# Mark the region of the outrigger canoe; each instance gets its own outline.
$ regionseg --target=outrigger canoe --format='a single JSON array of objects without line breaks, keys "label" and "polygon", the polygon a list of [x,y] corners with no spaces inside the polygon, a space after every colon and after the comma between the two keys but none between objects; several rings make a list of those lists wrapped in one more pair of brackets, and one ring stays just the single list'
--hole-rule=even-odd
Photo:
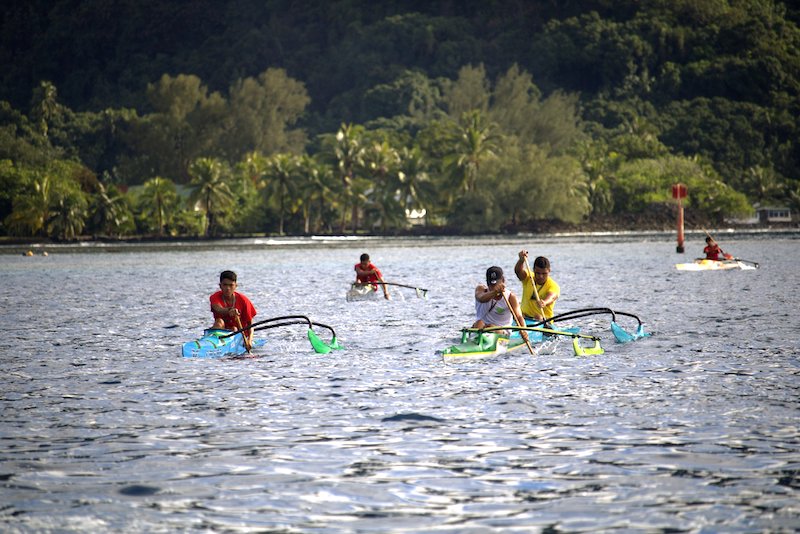
[{"label": "outrigger canoe", "polygon": [[353,283],[347,292],[346,299],[349,302],[356,301],[384,299],[383,293],[377,291],[377,285],[367,284],[364,285]]},{"label": "outrigger canoe", "polygon": [[[182,353],[183,357],[192,358],[217,358],[239,356],[246,354],[247,350],[241,335],[231,335],[233,331],[225,329],[206,329],[202,337],[196,340],[185,343],[182,348]],[[266,339],[253,339],[252,348],[254,349],[262,346],[266,343]]]},{"label": "outrigger canoe", "polygon": [[[183,357],[214,358],[241,356],[247,352],[240,330],[232,331],[224,329],[206,329],[202,338],[184,344],[182,348]],[[305,315],[291,315],[267,319],[253,323],[248,327],[255,331],[286,326],[302,324],[307,326],[307,336],[315,352],[322,354],[326,354],[333,350],[343,350],[342,346],[338,343],[334,329],[327,325],[312,321]],[[323,341],[313,329],[313,325],[328,329],[331,333],[332,337],[330,342]],[[267,341],[263,339],[253,339],[253,348],[262,347]]]},{"label": "outrigger canoe", "polygon": [[[602,307],[594,307],[575,310],[557,315],[546,321],[538,322],[530,321],[524,326],[493,327],[481,329],[463,328],[460,342],[442,351],[443,358],[448,361],[479,359],[521,350],[527,346],[518,333],[523,330],[527,332],[534,354],[542,354],[551,353],[560,339],[571,336],[574,354],[578,356],[604,354],[599,337],[579,333],[579,327],[565,327],[551,326],[556,322],[606,314],[611,316],[611,330],[617,343],[625,343],[650,336],[645,330],[640,318],[633,314]],[[617,316],[625,316],[637,320],[637,326],[633,332],[629,332],[617,323]],[[593,346],[584,346],[580,343],[586,340],[594,342]]]},{"label": "outrigger canoe", "polygon": [[691,263],[682,263],[676,264],[677,270],[686,271],[730,270],[734,269],[743,270],[754,270],[759,267],[759,263],[741,259],[711,260],[702,258],[698,258]]},{"label": "outrigger canoe", "polygon": [[[531,327],[507,326],[509,327],[490,327],[482,329],[462,328],[461,342],[442,350],[443,359],[447,361],[480,359],[526,349],[526,344],[518,332],[523,331],[527,332],[534,355],[552,353],[561,337],[571,337],[573,341],[573,349],[577,355],[602,354],[603,350],[599,343],[599,338],[578,333],[578,328],[558,329]],[[589,339],[595,342],[593,347],[584,347],[580,345],[579,339]]]}]

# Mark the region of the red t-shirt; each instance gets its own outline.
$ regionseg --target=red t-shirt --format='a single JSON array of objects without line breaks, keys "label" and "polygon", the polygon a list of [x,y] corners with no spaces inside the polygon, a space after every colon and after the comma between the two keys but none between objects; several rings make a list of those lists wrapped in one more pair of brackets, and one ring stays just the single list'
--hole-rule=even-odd
[{"label": "red t-shirt", "polygon": [[[365,284],[369,283],[380,282],[380,278],[382,278],[381,272],[370,262],[366,269],[361,269],[361,264],[359,261],[354,268],[357,273],[357,279],[359,283]],[[363,275],[359,274],[359,269],[363,270],[373,270],[378,274]]]},{"label": "red t-shirt", "polygon": [[[256,310],[250,300],[242,294],[234,292],[235,301],[234,305],[240,314],[239,318],[243,327],[249,326],[252,322],[253,317],[257,314]],[[213,305],[221,306],[226,308],[231,306],[223,301],[223,292],[220,290],[210,296],[211,309],[215,319],[219,318],[223,318],[226,329],[233,330],[238,330],[238,326],[236,322],[236,316],[223,316],[213,311]]]},{"label": "red t-shirt", "polygon": [[704,248],[704,252],[706,255],[706,259],[713,260],[719,260],[719,255],[722,251],[718,245],[714,245],[712,246],[708,245]]}]

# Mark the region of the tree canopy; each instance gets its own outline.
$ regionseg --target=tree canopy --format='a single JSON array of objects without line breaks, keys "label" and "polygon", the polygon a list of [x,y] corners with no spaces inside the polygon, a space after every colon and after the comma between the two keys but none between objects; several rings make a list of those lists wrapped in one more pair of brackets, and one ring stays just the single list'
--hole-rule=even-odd
[{"label": "tree canopy", "polygon": [[73,238],[83,233],[125,235],[134,233],[219,235],[234,232],[395,231],[407,227],[409,210],[425,210],[427,225],[463,232],[487,232],[547,219],[577,222],[599,216],[632,213],[669,202],[669,183],[679,179],[690,185],[690,208],[716,219],[748,213],[754,203],[787,205],[798,211],[800,195],[800,10],[776,0],[553,2],[549,0],[509,3],[336,0],[303,2],[239,0],[180,3],[145,0],[32,0],[13,3],[0,12],[0,172],[0,234]]}]

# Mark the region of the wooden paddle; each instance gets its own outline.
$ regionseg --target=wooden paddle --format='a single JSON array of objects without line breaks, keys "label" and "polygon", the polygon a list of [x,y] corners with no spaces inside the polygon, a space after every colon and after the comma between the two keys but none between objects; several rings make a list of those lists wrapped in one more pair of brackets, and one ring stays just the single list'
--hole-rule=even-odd
[{"label": "wooden paddle", "polygon": [[533,293],[535,296],[536,300],[541,312],[542,324],[546,322],[544,307],[536,286],[535,279],[534,271],[530,267],[526,255],[525,260],[525,265],[528,272],[530,273]]},{"label": "wooden paddle", "polygon": [[238,328],[241,332],[242,337],[244,342],[247,353],[250,354],[252,346],[247,336],[245,331],[243,329],[241,321],[239,316],[237,313],[236,318],[236,323]]},{"label": "wooden paddle", "polygon": [[[509,301],[504,292],[502,294],[505,303],[512,315],[513,320],[517,327],[525,328],[524,319],[521,325],[517,316],[516,311],[512,307]],[[528,338],[526,333],[520,331],[520,335],[525,342],[530,354],[535,354],[532,346]]]}]

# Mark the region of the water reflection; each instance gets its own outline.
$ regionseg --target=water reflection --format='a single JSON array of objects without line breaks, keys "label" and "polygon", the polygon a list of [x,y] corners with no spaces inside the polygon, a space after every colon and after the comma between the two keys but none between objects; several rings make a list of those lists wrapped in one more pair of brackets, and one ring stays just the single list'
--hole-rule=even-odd
[{"label": "water reflection", "polygon": [[[799,450],[798,409],[797,242],[792,239],[726,241],[727,247],[762,264],[756,272],[677,273],[673,242],[638,238],[608,242],[473,240],[457,243],[428,241],[412,248],[379,242],[309,246],[180,247],[95,253],[53,252],[47,257],[2,257],[1,324],[10,343],[0,354],[4,375],[1,522],[10,530],[215,530],[376,531],[687,530],[790,531],[800,524],[797,502]],[[491,263],[511,268],[521,246],[552,258],[552,274],[565,290],[557,309],[609,306],[638,314],[655,337],[623,345],[613,343],[606,317],[586,321],[583,327],[604,337],[605,356],[575,359],[566,343],[554,355],[534,357],[521,353],[486,361],[445,363],[438,354],[471,319],[473,289]],[[179,344],[196,336],[210,321],[207,300],[222,269],[237,270],[241,289],[258,306],[260,318],[300,313],[334,326],[346,351],[317,356],[310,348],[303,329],[267,330],[268,346],[256,358],[236,360],[188,360],[179,357]],[[429,288],[427,300],[405,291],[401,300],[349,303],[344,298],[358,254],[367,250],[389,280]]]}]

